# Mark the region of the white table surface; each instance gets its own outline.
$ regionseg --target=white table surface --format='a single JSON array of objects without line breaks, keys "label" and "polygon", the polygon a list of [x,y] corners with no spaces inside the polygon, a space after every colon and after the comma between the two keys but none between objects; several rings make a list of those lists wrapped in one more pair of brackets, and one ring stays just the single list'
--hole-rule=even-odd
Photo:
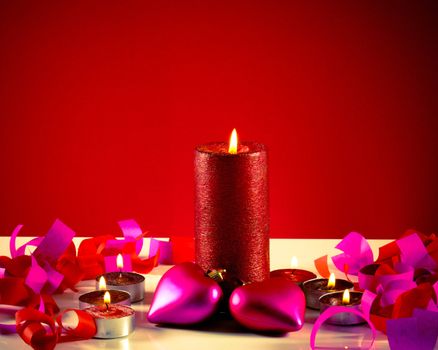
[{"label": "white table surface", "polygon": [[[224,349],[228,350],[239,349],[264,350],[309,349],[309,338],[313,323],[319,313],[315,311],[307,309],[306,314],[306,321],[302,330],[282,336],[270,336],[255,334],[243,329],[230,320],[223,319],[190,329],[174,328],[154,325],[147,321],[146,316],[152,298],[153,292],[161,276],[171,266],[159,266],[146,276],[146,297],[142,302],[133,304],[136,314],[136,329],[130,336],[122,338],[107,340],[95,339],[58,344],[56,349],[75,349],[80,350],[103,349],[141,350],[145,349],[164,350],[188,350],[201,349],[215,350]],[[297,256],[300,268],[315,271],[313,260],[325,254],[334,255],[340,252],[333,248],[340,241],[331,239],[318,240],[306,239],[271,239],[270,245],[271,259],[271,270],[290,267],[290,260],[293,255]],[[321,349],[358,349],[364,340],[366,345],[370,334],[368,326],[340,327],[325,325],[318,334],[317,343]],[[94,284],[91,280],[78,283],[79,294],[68,291],[61,295],[55,295],[55,299],[62,310],[68,307],[78,307],[78,296],[82,293],[94,290]],[[18,335],[0,335],[0,349],[31,349],[21,339]],[[386,336],[379,332],[373,349],[389,349]],[[9,238],[0,236],[0,255],[9,255]],[[378,254],[378,247],[388,242],[388,240],[369,240],[376,258]],[[150,243],[146,240],[141,254],[146,254]],[[19,237],[16,244],[21,244],[30,238]],[[75,238],[75,243],[79,242],[82,238]]]}]

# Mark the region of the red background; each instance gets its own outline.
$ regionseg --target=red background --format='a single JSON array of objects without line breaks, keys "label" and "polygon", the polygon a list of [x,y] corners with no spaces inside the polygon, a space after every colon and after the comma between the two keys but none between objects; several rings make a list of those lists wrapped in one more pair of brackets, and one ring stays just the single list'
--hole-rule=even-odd
[{"label": "red background", "polygon": [[265,143],[270,149],[271,211],[271,232],[273,237],[339,237],[355,229],[370,237],[396,237],[405,229],[414,227],[427,232],[438,229],[437,95],[438,87],[438,2],[409,1],[316,2],[274,1],[96,1],[72,2],[1,1],[0,11],[0,234],[8,234],[16,224],[23,223],[27,234],[44,234],[57,216],[82,235],[117,232],[116,220],[132,218],[158,235],[193,234],[193,150],[196,144],[227,139],[232,128],[236,127],[241,138]]}]

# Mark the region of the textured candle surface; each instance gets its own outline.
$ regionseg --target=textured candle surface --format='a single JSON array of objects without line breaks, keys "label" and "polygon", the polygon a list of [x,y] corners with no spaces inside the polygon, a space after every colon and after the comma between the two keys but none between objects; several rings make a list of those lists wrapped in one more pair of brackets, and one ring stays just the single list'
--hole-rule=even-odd
[{"label": "textured candle surface", "polygon": [[[128,285],[140,283],[144,281],[146,279],[141,275],[136,273],[130,272],[108,272],[103,275],[105,278],[107,284],[112,286],[117,285],[123,286],[124,285]],[[96,281],[98,281],[100,277],[99,275],[96,279]]]},{"label": "textured candle surface", "polygon": [[134,315],[134,310],[128,306],[122,305],[116,305],[112,304],[107,307],[105,306],[96,306],[84,309],[84,311],[88,313],[95,318],[104,319],[114,319],[121,318]]},{"label": "textured candle surface", "polygon": [[[107,290],[97,290],[99,291],[94,291],[83,294],[79,297],[79,301],[84,303],[91,304],[99,306],[105,306],[104,299],[104,295]],[[114,290],[108,290],[112,304],[117,304],[122,303],[130,304],[130,294],[124,291]]]},{"label": "textured candle surface", "polygon": [[204,270],[224,267],[229,273],[245,282],[261,281],[269,277],[269,226],[267,152],[263,145],[252,142],[246,142],[239,145],[237,154],[231,154],[227,153],[228,145],[224,143],[213,143],[200,146],[195,150],[195,227],[196,261]]},{"label": "textured candle surface", "polygon": [[286,278],[296,283],[300,283],[300,284],[305,281],[316,278],[317,276],[313,273],[309,271],[300,269],[278,269],[280,270],[275,270],[270,272],[270,278]]}]

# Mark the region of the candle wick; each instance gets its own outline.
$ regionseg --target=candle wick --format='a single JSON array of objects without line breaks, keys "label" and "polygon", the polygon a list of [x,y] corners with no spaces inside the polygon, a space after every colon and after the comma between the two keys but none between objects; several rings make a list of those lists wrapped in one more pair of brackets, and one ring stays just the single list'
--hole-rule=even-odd
[{"label": "candle wick", "polygon": [[122,270],[120,267],[119,272],[119,277],[121,280],[122,276]]},{"label": "candle wick", "polygon": [[106,312],[110,311],[109,310],[109,304],[107,303],[105,303],[106,307]]}]

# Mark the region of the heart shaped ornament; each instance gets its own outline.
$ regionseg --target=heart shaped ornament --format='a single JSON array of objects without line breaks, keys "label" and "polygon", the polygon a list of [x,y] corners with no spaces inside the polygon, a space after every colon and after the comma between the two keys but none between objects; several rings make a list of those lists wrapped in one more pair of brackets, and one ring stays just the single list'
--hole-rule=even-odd
[{"label": "heart shaped ornament", "polygon": [[257,331],[283,333],[297,331],[303,328],[306,303],[303,291],[294,283],[288,279],[278,278],[274,278],[259,282],[255,282],[235,289],[231,295],[229,303],[232,316],[242,325],[249,329]]},{"label": "heart shaped ornament", "polygon": [[204,271],[196,264],[189,262],[176,265],[165,273],[160,280],[157,286],[147,317],[150,322],[160,324],[187,325],[195,324],[204,321],[214,314],[222,297],[222,291],[219,285],[215,281],[210,278],[205,276]]}]

